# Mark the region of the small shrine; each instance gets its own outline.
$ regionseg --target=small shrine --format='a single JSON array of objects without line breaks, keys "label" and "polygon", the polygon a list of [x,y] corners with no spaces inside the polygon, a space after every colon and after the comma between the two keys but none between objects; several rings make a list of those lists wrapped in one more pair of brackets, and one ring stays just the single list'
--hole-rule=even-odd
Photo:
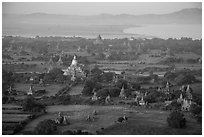
[{"label": "small shrine", "polygon": [[119,97],[124,98],[126,98],[124,86],[123,86],[120,93]]},{"label": "small shrine", "polygon": [[139,105],[144,106],[145,104],[145,100],[144,102],[143,96],[139,102]]},{"label": "small shrine", "polygon": [[33,95],[33,85],[31,85],[27,93],[27,95]]}]

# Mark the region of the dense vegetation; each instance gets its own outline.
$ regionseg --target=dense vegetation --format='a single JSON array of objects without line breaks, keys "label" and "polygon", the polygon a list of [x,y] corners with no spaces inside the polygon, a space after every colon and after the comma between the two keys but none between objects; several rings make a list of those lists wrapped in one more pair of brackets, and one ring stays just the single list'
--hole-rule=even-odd
[{"label": "dense vegetation", "polygon": [[177,111],[172,111],[174,112],[170,113],[169,117],[167,119],[168,124],[170,127],[177,128],[184,128],[186,125],[186,119],[185,119],[183,114],[181,112]]}]

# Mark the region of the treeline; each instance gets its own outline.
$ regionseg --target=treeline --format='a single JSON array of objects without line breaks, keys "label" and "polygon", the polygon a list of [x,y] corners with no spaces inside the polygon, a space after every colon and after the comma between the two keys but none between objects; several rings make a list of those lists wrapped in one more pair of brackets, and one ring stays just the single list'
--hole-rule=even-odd
[{"label": "treeline", "polygon": [[24,49],[29,48],[33,52],[46,53],[58,50],[57,47],[58,45],[60,50],[68,51],[71,49],[78,50],[76,49],[80,46],[83,50],[87,50],[90,53],[105,51],[108,49],[113,50],[117,50],[127,51],[125,50],[137,51],[139,45],[141,46],[140,47],[143,52],[147,52],[148,50],[155,49],[166,50],[168,47],[173,53],[188,52],[192,52],[201,55],[202,53],[202,40],[194,40],[190,38],[172,39],[173,38],[166,39],[168,40],[156,38],[150,39],[137,39],[131,40],[131,41],[126,38],[122,39],[105,39],[103,40],[103,44],[99,45],[95,45],[92,43],[96,40],[94,39],[77,38],[51,37],[43,37],[31,38],[13,37],[9,36],[11,37],[4,37],[2,40],[2,49],[8,48],[11,44],[12,43],[14,49],[18,47],[23,47]]}]

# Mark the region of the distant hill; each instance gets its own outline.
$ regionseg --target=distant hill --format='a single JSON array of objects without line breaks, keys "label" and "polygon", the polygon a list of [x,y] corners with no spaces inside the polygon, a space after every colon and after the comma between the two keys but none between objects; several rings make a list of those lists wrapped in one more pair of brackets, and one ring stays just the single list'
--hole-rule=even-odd
[{"label": "distant hill", "polygon": [[151,24],[167,24],[171,23],[186,24],[201,24],[202,22],[202,9],[193,8],[191,9],[184,9],[180,11],[168,14],[160,14],[162,15],[155,14],[137,15],[121,14],[119,15],[103,14],[91,16],[71,15],[59,15],[55,14],[37,13],[23,15],[7,14],[3,14],[3,23],[7,24],[5,23],[8,21],[13,21],[10,23],[18,23],[45,24],[53,24],[58,23],[64,25],[62,24],[79,25],[130,25]]},{"label": "distant hill", "polygon": [[149,24],[202,24],[202,9],[194,8],[191,9],[184,9],[173,13],[165,14],[154,14],[136,15],[122,14],[118,15],[106,14],[94,15],[90,16],[72,15],[61,15],[55,14],[37,13],[20,15],[16,14],[3,14],[2,17],[3,35],[5,31],[6,33],[13,32],[17,33],[21,31],[27,32],[30,31],[37,31],[35,32],[44,31],[63,31],[68,30],[73,33],[76,29],[80,29],[76,26],[81,26],[80,30],[76,31],[88,31],[84,29],[88,29],[90,30],[94,28],[94,32],[97,26],[111,26],[107,28],[100,28],[101,31],[106,29],[112,31],[121,30],[128,27]]}]

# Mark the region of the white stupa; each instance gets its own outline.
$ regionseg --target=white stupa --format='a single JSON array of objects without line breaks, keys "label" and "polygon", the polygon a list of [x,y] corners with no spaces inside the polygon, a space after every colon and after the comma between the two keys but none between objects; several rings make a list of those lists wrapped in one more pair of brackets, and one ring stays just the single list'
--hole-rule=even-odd
[{"label": "white stupa", "polygon": [[71,75],[74,76],[72,75],[77,76],[79,75],[84,76],[84,74],[79,64],[78,63],[76,55],[74,55],[71,65],[65,70],[63,70],[64,72],[63,76],[64,75]]},{"label": "white stupa", "polygon": [[27,95],[32,95],[33,93],[33,86],[31,85],[27,93]]},{"label": "white stupa", "polygon": [[124,86],[123,86],[120,93],[119,97],[123,98],[127,97],[125,95],[125,91]]},{"label": "white stupa", "polygon": [[76,55],[74,55],[71,65],[72,66],[77,66],[78,62],[76,58]]}]

